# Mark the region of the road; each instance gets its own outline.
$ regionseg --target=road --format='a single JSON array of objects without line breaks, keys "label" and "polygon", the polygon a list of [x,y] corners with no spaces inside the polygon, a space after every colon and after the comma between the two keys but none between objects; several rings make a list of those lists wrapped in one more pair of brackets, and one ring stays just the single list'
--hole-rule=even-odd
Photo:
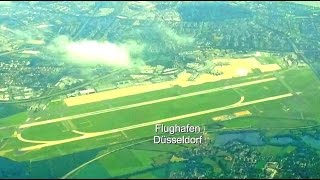
[{"label": "road", "polygon": [[89,164],[101,158],[110,154],[129,147],[143,143],[150,141],[154,140],[152,139],[154,138],[145,140],[135,143],[125,146],[122,147],[105,153],[86,162],[77,167],[66,174],[62,177],[61,178],[61,179],[65,179],[67,178],[76,172],[80,169]]},{"label": "road", "polygon": [[[116,129],[104,131],[99,132],[85,133],[81,136],[76,137],[62,140],[52,141],[47,141],[46,143],[25,147],[20,149],[20,151],[28,151],[40,149],[46,147],[48,147],[67,143],[86,139],[105,135],[110,134],[117,133],[123,131],[135,129],[152,125],[164,123],[183,119],[211,113],[236,108],[264,102],[271,101],[275,100],[289,97],[294,95],[291,93],[286,93],[288,94],[284,94],[276,96],[260,99],[247,102],[242,102],[244,101],[244,97],[240,97],[242,98],[237,102],[231,105],[226,106],[202,111],[173,117],[162,119],[144,123],[134,125]],[[23,141],[25,139],[19,139],[19,140]]]},{"label": "road", "polygon": [[199,95],[209,93],[225,90],[235,88],[266,82],[275,80],[277,79],[273,77],[271,78],[270,78],[259,80],[252,81],[238,84],[221,87],[217,88],[190,93],[172,97],[165,98],[139,103],[123,106],[112,108],[97,111],[91,112],[75,115],[59,118],[44,121],[34,122],[26,124],[21,125],[19,128],[21,129],[36,126],[52,123],[60,122],[63,121],[76,119],[95,115],[105,113],[121,110],[126,109],[142,106],[158,103],[163,102],[175,100],[182,98],[190,97]]}]

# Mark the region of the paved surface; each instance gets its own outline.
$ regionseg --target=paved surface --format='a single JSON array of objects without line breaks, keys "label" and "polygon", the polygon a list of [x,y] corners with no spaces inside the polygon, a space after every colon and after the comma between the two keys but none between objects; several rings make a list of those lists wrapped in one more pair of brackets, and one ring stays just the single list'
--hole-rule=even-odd
[{"label": "paved surface", "polygon": [[[86,139],[105,135],[110,134],[117,133],[123,131],[144,127],[157,124],[168,122],[182,119],[192,117],[206,114],[216,112],[230,109],[249,105],[275,100],[289,97],[294,95],[291,93],[286,93],[288,94],[284,94],[276,96],[265,98],[247,102],[242,102],[244,101],[244,97],[240,97],[242,98],[237,102],[231,105],[226,106],[218,108],[211,109],[203,111],[196,112],[178,116],[153,121],[134,125],[116,129],[98,132],[87,133],[83,133],[83,135],[77,137],[54,141],[46,141],[45,143],[32,146],[26,147],[20,149],[21,151],[25,151],[36,150],[41,148],[53,146],[67,143]],[[21,135],[20,135],[18,136],[17,136],[19,140],[24,141],[26,140],[21,137]]]},{"label": "paved surface", "polygon": [[90,116],[121,110],[126,109],[142,106],[149,105],[157,103],[175,100],[183,98],[195,96],[210,93],[229,89],[241,87],[256,84],[277,80],[277,79],[273,77],[274,78],[269,78],[265,79],[252,81],[238,84],[221,87],[217,88],[190,93],[172,97],[165,98],[149,101],[123,106],[112,108],[102,110],[75,115],[59,118],[48,120],[36,122],[28,123],[29,124],[24,124],[19,127],[20,129],[25,128],[42,125],[52,123],[64,121],[68,120],[72,120]]}]

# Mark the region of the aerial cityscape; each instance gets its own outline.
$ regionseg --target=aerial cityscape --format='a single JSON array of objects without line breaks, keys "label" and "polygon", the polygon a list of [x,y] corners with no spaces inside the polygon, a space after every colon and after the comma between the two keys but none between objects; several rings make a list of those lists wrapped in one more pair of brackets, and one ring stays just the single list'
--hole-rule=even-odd
[{"label": "aerial cityscape", "polygon": [[2,1],[0,7],[0,178],[59,178],[63,179],[94,178],[202,179],[215,178],[274,178],[281,179],[320,178],[320,3],[299,1],[264,2],[228,1],[199,2],[195,1],[123,1],[117,2],[83,1]]}]

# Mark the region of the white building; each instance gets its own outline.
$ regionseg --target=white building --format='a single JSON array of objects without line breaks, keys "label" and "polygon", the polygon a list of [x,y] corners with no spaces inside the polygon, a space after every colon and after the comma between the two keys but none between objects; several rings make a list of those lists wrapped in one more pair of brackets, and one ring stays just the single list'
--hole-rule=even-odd
[{"label": "white building", "polygon": [[91,89],[93,88],[79,91],[80,95],[82,95],[91,94],[96,92],[95,89]]}]

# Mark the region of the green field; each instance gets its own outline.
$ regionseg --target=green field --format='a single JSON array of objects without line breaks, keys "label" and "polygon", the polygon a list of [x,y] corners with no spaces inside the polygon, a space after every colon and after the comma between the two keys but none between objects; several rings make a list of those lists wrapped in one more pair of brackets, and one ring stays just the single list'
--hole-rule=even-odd
[{"label": "green field", "polygon": [[[71,107],[67,107],[59,102],[52,103],[42,115],[40,121],[53,118],[70,116],[133,104],[195,92],[232,85],[255,80],[276,77],[276,80],[203,94],[185,97],[157,103],[123,109],[82,117],[46,124],[32,126],[17,130],[18,125],[27,119],[27,114],[23,113],[1,120],[0,125],[5,130],[0,133],[7,139],[0,151],[4,156],[20,161],[36,157],[40,160],[104,146],[123,142],[127,144],[135,140],[154,135],[154,124],[144,125],[146,123],[198,112],[226,107],[236,104],[243,96],[242,103],[253,102],[254,103],[246,106],[228,108],[224,110],[185,117],[177,118],[173,121],[166,122],[167,126],[176,124],[183,125],[189,124],[198,125],[205,125],[218,124],[225,128],[218,131],[244,129],[289,129],[309,127],[318,125],[320,116],[318,112],[320,108],[319,101],[320,84],[318,80],[308,68],[294,68],[289,70],[283,70],[276,75],[268,74],[267,76],[238,78],[182,88],[176,87],[169,89],[105,101]],[[125,127],[134,128],[103,135],[95,136],[78,140],[50,145],[41,149],[19,152],[18,149],[49,143],[54,140],[66,140],[77,137],[81,137],[83,133],[105,132]],[[212,121],[212,117],[231,114],[249,109],[253,116],[236,118],[225,121]],[[292,96],[279,99],[256,103],[255,101],[281,95],[293,92]],[[23,142],[13,135],[15,128],[24,139],[32,142]],[[31,141],[48,141],[44,143]],[[37,114],[40,118],[41,113]],[[56,113],[60,110],[60,114]]]},{"label": "green field", "polygon": [[87,104],[80,105],[68,107],[62,102],[55,102],[51,103],[49,107],[44,111],[42,111],[36,114],[37,117],[43,117],[38,121],[49,120],[47,119],[57,118],[65,116],[94,111],[101,110],[108,108],[117,107],[135,103],[143,102],[153,100],[180,95],[188,93],[196,92],[209,89],[221,87],[229,85],[237,84],[250,81],[267,78],[269,77],[273,77],[272,74],[264,74],[263,76],[259,76],[241,77],[230,79],[222,81],[212,82],[202,84],[194,86],[184,87],[176,86],[172,88],[161,90],[143,93],[143,97],[141,94],[133,95],[128,97],[124,97]]},{"label": "green field", "polygon": [[288,153],[290,153],[295,150],[296,147],[292,146],[280,147],[282,146],[277,146],[265,145],[267,146],[263,146],[257,147],[257,149],[260,153],[261,152],[262,155],[267,156],[282,156]]},{"label": "green field", "polygon": [[[69,138],[71,130],[75,130],[83,132],[94,132],[110,130],[146,122],[148,122],[177,116],[206,110],[216,108],[222,107],[233,104],[239,101],[241,96],[245,96],[245,102],[277,95],[288,93],[288,90],[277,81],[272,81],[261,84],[247,86],[239,88],[235,91],[231,89],[212,93],[206,94],[159,103],[116,111],[70,120],[75,129],[70,129],[67,131],[69,125],[62,126],[64,125],[56,126],[58,125],[49,124],[27,128],[27,129],[23,131],[23,136],[28,139],[43,140],[58,140],[56,133],[48,133],[44,136],[38,137],[39,132],[46,126],[48,126],[52,132],[59,133],[58,137],[64,136],[61,134],[65,134]],[[224,101],[218,101],[222,96]],[[201,102],[199,103],[193,103],[195,102]],[[53,124],[59,124],[61,122]],[[271,88],[276,87],[278,88]]]}]

